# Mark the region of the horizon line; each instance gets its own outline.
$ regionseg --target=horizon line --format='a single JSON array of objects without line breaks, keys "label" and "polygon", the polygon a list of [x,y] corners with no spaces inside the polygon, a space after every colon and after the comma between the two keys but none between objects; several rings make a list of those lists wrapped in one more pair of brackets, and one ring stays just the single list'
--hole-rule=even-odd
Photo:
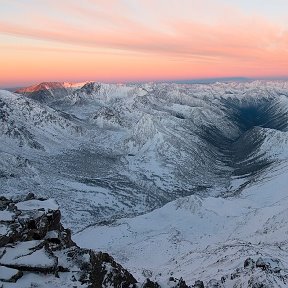
[{"label": "horizon line", "polygon": [[288,81],[288,76],[273,77],[250,77],[236,76],[234,77],[218,77],[192,78],[174,79],[148,80],[138,80],[110,81],[92,80],[82,81],[84,80],[62,81],[44,81],[34,82],[30,84],[26,84],[22,85],[21,84],[9,85],[0,85],[0,89],[6,90],[25,88],[29,87],[43,83],[54,83],[52,82],[61,83],[70,83],[93,82],[97,83],[118,84],[124,84],[159,83],[192,84],[211,84],[217,82],[245,82],[261,80],[266,81]]}]

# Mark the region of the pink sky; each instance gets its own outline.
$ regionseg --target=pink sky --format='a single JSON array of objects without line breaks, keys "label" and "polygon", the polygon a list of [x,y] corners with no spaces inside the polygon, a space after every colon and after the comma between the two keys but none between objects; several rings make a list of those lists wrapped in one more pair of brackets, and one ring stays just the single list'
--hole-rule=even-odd
[{"label": "pink sky", "polygon": [[288,31],[287,22],[288,0],[237,0],[233,1],[223,0],[80,0],[25,0],[0,0],[1,5],[0,16],[0,51],[1,67],[0,87],[26,85],[43,81],[77,81],[90,80],[110,82],[209,78],[220,77],[251,77],[255,78],[288,76]]}]

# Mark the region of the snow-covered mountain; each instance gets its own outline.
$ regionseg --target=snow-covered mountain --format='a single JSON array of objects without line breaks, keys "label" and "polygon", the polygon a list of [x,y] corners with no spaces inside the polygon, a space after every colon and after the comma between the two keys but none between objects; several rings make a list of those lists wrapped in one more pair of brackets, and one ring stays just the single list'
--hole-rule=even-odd
[{"label": "snow-covered mountain", "polygon": [[82,86],[86,84],[86,82],[77,83],[61,82],[45,82],[38,84],[28,87],[24,88],[20,88],[14,92],[25,95],[29,97],[38,101],[45,102],[49,102],[54,100],[52,99],[58,99],[56,98],[66,96],[68,95],[77,89],[82,87]]},{"label": "snow-covered mountain", "polygon": [[[214,277],[224,287],[249,287],[259,280],[271,287],[272,283],[285,287],[286,276],[285,219],[288,156],[288,82],[276,81],[256,81],[243,83],[187,84],[108,84],[89,82],[75,85],[63,83],[44,83],[12,93],[0,90],[0,184],[3,194],[8,197],[33,192],[38,195],[55,198],[61,206],[65,225],[73,229],[78,244],[107,251],[138,277],[151,277],[159,281],[168,273],[185,278],[189,284],[200,278],[207,284]],[[276,275],[259,270],[242,270],[244,261],[250,257],[256,262],[260,256],[273,266],[277,262],[283,274]],[[236,273],[235,279],[223,280]]]}]

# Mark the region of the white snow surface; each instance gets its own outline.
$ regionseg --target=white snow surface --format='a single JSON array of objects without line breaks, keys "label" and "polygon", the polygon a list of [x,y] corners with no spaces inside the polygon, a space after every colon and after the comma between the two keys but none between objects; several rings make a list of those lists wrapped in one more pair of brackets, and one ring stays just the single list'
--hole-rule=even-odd
[{"label": "white snow surface", "polygon": [[12,211],[4,210],[5,211],[0,211],[0,221],[13,221],[13,216],[15,215]]},{"label": "white snow surface", "polygon": [[43,200],[43,201],[33,199],[35,200],[29,200],[17,203],[16,205],[19,210],[27,211],[32,210],[37,210],[44,209],[45,212],[48,212],[48,210],[57,210],[60,208],[54,199]]},{"label": "white snow surface", "polygon": [[[41,196],[54,198],[60,203],[64,223],[75,231],[83,229],[87,225],[91,225],[116,218],[129,217],[148,212],[180,197],[196,194],[201,196],[234,195],[249,183],[262,181],[270,162],[287,163],[287,127],[281,126],[277,121],[278,117],[283,122],[288,110],[287,91],[287,82],[254,82],[248,83],[216,83],[207,85],[169,84],[117,84],[89,83],[70,88],[62,83],[43,83],[27,89],[35,98],[0,90],[0,110],[2,117],[0,123],[0,185],[4,195],[13,197],[31,192]],[[255,123],[256,127],[246,133],[237,122],[239,115],[244,119],[246,107],[261,108],[261,123]],[[224,157],[219,152],[220,139],[232,139],[233,149],[229,155]],[[37,90],[46,92],[37,101]],[[222,160],[236,154],[235,159]],[[247,140],[252,142],[245,146]],[[220,131],[219,135],[212,135]],[[219,143],[212,143],[216,139]]]},{"label": "white snow surface", "polygon": [[49,268],[54,266],[55,265],[55,261],[48,256],[43,248],[40,250],[36,250],[35,252],[22,250],[24,248],[22,247],[18,247],[21,245],[19,245],[12,248],[7,248],[5,253],[1,259],[0,260],[0,264],[5,265],[16,265],[28,267],[38,267]]},{"label": "white snow surface", "polygon": [[[250,257],[256,261],[258,257],[276,258],[280,260],[287,270],[288,266],[287,238],[288,212],[288,192],[287,188],[288,170],[286,173],[279,175],[272,180],[246,188],[238,197],[223,198],[191,196],[178,199],[152,212],[137,217],[118,220],[110,226],[97,226],[89,228],[73,236],[79,246],[109,252],[121,264],[141,280],[145,279],[147,271],[151,271],[152,278],[160,282],[171,276],[178,278],[182,277],[191,285],[198,279],[206,281],[214,278],[220,280],[221,276],[231,273],[242,266],[246,258]],[[230,287],[228,283],[226,287]]]},{"label": "white snow surface", "polygon": [[18,270],[2,266],[1,265],[0,274],[0,280],[4,280],[7,281],[9,280],[19,272]]}]

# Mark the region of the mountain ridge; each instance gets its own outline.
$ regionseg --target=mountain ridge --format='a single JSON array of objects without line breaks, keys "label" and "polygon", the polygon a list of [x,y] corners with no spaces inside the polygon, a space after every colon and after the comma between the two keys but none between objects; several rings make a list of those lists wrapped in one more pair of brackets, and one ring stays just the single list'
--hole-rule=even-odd
[{"label": "mountain ridge", "polygon": [[25,94],[35,92],[42,90],[58,89],[71,88],[78,88],[83,86],[88,82],[78,82],[74,83],[70,82],[41,82],[43,83],[36,84],[31,86],[20,88],[16,90],[15,89],[15,93],[21,94]]},{"label": "mountain ridge", "polygon": [[[12,149],[22,158],[25,153],[41,176],[46,161],[50,165],[45,172],[49,177],[40,176],[39,187],[46,191],[49,186],[53,192],[49,179],[55,179],[54,183],[63,183],[59,187],[67,189],[77,183],[75,191],[80,196],[84,187],[93,191],[102,191],[111,200],[122,204],[112,213],[136,213],[132,203],[127,206],[129,201],[136,201],[141,208],[147,211],[174,199],[178,195],[183,196],[197,193],[221,195],[234,193],[228,189],[230,180],[235,177],[247,184],[254,181],[280,157],[284,162],[286,158],[284,148],[276,158],[266,157],[269,141],[273,141],[272,130],[253,128],[255,125],[278,130],[277,136],[281,142],[285,143],[286,136],[288,103],[286,93],[287,82],[258,82],[248,83],[218,83],[209,85],[159,84],[128,85],[89,83],[67,95],[62,93],[48,101],[23,95],[2,97],[3,105],[1,109],[5,115],[9,104],[14,114],[9,131],[14,129],[23,143],[34,141],[43,151],[31,159],[30,153],[24,145],[21,149],[9,141],[3,152],[14,153],[8,147],[16,146]],[[245,121],[248,111],[254,111],[256,122]],[[91,215],[103,208],[102,203],[99,207],[91,209]],[[109,203],[99,221],[106,220],[102,218],[111,208]],[[60,173],[51,176],[51,167]],[[9,192],[9,187],[4,183],[5,190]],[[55,193],[47,192],[49,196],[54,197]],[[34,123],[40,123],[40,131]],[[9,123],[4,119],[4,128]],[[32,111],[40,111],[44,118],[38,113]],[[58,160],[64,165],[59,167]],[[14,103],[7,104],[8,99]],[[133,198],[127,195],[132,192]],[[84,161],[89,161],[87,166]]]},{"label": "mountain ridge", "polygon": [[[274,272],[266,279],[261,271],[256,269],[257,253],[273,262],[275,257],[286,274],[285,252],[273,253],[279,243],[271,239],[273,231],[277,231],[281,246],[285,247],[285,190],[288,162],[288,81],[255,81],[254,82],[201,84],[152,83],[138,84],[108,84],[89,82],[80,88],[37,91],[32,96],[0,91],[0,156],[0,185],[5,196],[14,197],[32,191],[42,196],[55,198],[62,207],[64,224],[74,232],[77,243],[111,252],[120,264],[125,264],[141,278],[150,269],[154,269],[152,281],[160,281],[162,272],[158,268],[162,266],[182,277],[180,266],[187,267],[188,285],[201,278],[208,287],[215,287],[210,282],[212,275],[221,287],[250,287],[248,283],[254,276],[270,287],[274,282],[285,288]],[[240,254],[243,247],[243,254],[255,262],[252,270],[243,270],[244,258]],[[213,263],[206,259],[214,250],[218,257]],[[218,231],[221,227],[230,232],[223,239]],[[212,241],[209,248],[196,246],[203,241]],[[189,278],[189,268],[202,277]],[[86,236],[90,234],[99,241],[91,244]],[[165,258],[153,259],[158,252],[164,254]],[[193,263],[202,258],[204,262],[196,267]],[[210,275],[201,272],[211,265]],[[141,265],[141,257],[149,262],[145,267]],[[187,205],[193,210],[192,214],[184,211]],[[141,246],[142,238],[147,240],[149,244]],[[157,246],[162,242],[168,244],[162,248]],[[246,240],[246,236],[251,239],[252,247]],[[185,216],[195,224],[185,222]],[[202,223],[201,229],[196,229],[197,223]],[[161,226],[152,229],[154,222]],[[256,240],[265,243],[258,247]],[[265,247],[270,245],[273,249],[268,251]],[[230,268],[228,260],[234,263]],[[137,224],[131,231],[133,222]],[[238,235],[236,240],[230,235]],[[220,266],[223,271],[216,271]],[[227,280],[221,282],[222,276]],[[107,239],[112,232],[113,237]]]}]

